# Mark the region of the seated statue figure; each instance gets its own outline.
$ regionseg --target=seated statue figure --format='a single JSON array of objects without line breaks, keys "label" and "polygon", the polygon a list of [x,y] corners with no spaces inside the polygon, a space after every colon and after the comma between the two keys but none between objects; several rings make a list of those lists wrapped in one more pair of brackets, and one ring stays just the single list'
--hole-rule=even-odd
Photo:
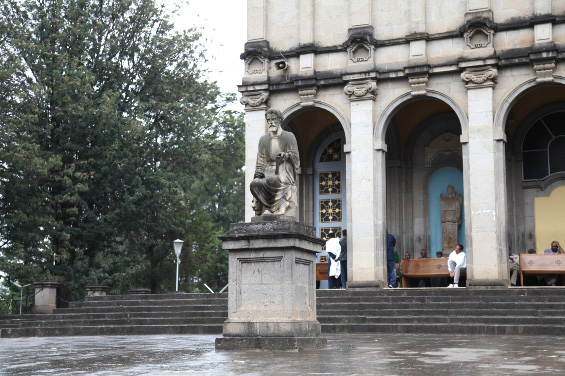
[{"label": "seated statue figure", "polygon": [[299,156],[296,138],[292,133],[282,130],[281,124],[283,119],[281,111],[274,109],[268,109],[265,115],[268,127],[268,133],[262,136],[259,141],[256,168],[253,180],[249,186],[254,199],[253,208],[257,216],[272,214],[290,216],[296,216],[297,203],[296,174],[299,167]]}]

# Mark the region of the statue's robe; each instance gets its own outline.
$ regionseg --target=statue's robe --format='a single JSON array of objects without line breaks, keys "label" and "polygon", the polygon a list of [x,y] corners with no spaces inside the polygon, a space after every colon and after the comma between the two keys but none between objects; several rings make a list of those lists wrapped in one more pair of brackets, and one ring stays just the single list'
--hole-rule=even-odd
[{"label": "statue's robe", "polygon": [[[257,161],[255,173],[255,178],[250,185],[250,189],[252,194],[262,207],[262,214],[267,211],[273,214],[284,214],[289,206],[296,210],[297,200],[296,196],[297,194],[295,182],[297,169],[300,167],[298,148],[296,139],[292,133],[283,130],[279,136],[273,136],[269,133],[264,135],[260,138],[257,157]],[[287,160],[279,160],[278,173],[277,175],[277,155],[282,152],[287,152],[290,156]]]}]

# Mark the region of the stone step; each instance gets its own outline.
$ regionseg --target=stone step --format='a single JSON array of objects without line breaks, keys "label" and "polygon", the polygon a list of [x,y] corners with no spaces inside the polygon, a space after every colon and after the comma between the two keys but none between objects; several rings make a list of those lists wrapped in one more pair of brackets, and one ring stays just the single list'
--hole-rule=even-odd
[{"label": "stone step", "polygon": [[[181,305],[176,306],[148,305],[143,306],[110,306],[79,308],[58,308],[54,310],[54,314],[85,313],[98,313],[129,312],[133,313],[144,312],[207,312],[216,311],[219,305],[189,305],[185,306]],[[227,304],[225,306],[227,310]]]},{"label": "stone step", "polygon": [[481,303],[477,302],[460,302],[456,303],[439,301],[427,303],[396,302],[382,303],[359,303],[327,304],[317,305],[318,313],[329,310],[336,309],[367,313],[368,312],[391,308],[411,310],[422,308],[429,309],[447,309],[451,308],[480,309],[543,309],[554,310],[561,313],[565,308],[565,303],[547,302],[512,302],[514,303],[502,302]]},{"label": "stone step", "polygon": [[125,319],[134,317],[137,318],[150,318],[157,317],[165,319],[168,318],[189,318],[212,317],[218,317],[227,318],[227,306],[225,307],[217,307],[218,310],[214,311],[199,311],[155,312],[139,312],[133,315],[129,312],[117,312],[111,313],[107,312],[97,313],[76,313],[41,315],[10,315],[1,319],[0,320],[0,327],[8,323],[15,321],[30,321],[30,322],[42,320],[69,320],[74,319],[85,320],[108,319]]},{"label": "stone step", "polygon": [[390,316],[381,315],[377,316],[330,316],[318,317],[318,321],[322,324],[330,324],[334,323],[345,324],[360,324],[364,323],[373,324],[413,324],[417,323],[426,324],[457,323],[461,325],[466,325],[469,323],[476,324],[505,325],[561,325],[565,324],[565,316],[553,317],[546,317],[541,320],[539,316],[476,316],[472,315],[458,316],[446,316],[442,315],[428,316]]},{"label": "stone step", "polygon": [[[116,319],[90,319],[86,320],[76,318],[64,320],[29,320],[31,321],[21,320],[12,322],[9,327],[56,327],[79,326],[116,326],[121,325],[125,326],[130,325],[163,325],[167,326],[176,325],[190,325],[217,324],[222,325],[226,318],[217,316],[215,317],[178,318],[164,318],[160,317],[144,318],[135,317]],[[8,325],[3,325],[2,327],[8,327]]]},{"label": "stone step", "polygon": [[412,296],[408,297],[404,296],[396,297],[351,297],[347,296],[342,298],[330,297],[317,297],[317,305],[331,304],[357,304],[361,303],[365,304],[372,303],[414,303],[418,304],[422,303],[449,302],[457,303],[464,302],[475,304],[476,303],[522,303],[559,303],[565,300],[565,296],[488,296],[482,297],[474,296],[470,297],[464,296]]},{"label": "stone step", "polygon": [[[454,333],[461,334],[505,334],[542,335],[561,336],[565,335],[565,327],[561,325],[544,325],[546,324],[532,325],[500,324],[499,325],[466,323],[460,322],[454,322],[452,323],[436,323],[432,324],[424,323],[407,323],[389,324],[391,323],[379,324],[375,323],[347,324],[338,323],[334,324],[322,324],[322,333],[328,334],[335,333],[413,333],[446,334]],[[327,336],[329,340],[332,336]]]},{"label": "stone step", "polygon": [[470,311],[474,317],[487,316],[512,316],[519,317],[526,316],[542,318],[556,316],[556,312],[551,310],[543,309],[522,309],[518,308],[512,309],[474,309],[471,311],[468,309],[429,309],[425,308],[411,309],[396,309],[392,308],[388,309],[374,310],[360,313],[352,310],[342,309],[339,308],[335,309],[329,309],[317,310],[318,319],[335,316],[343,317],[350,316],[357,316],[364,317],[373,316],[377,314],[384,316],[451,316],[453,317],[470,315]]},{"label": "stone step", "polygon": [[199,325],[123,325],[101,326],[56,327],[49,327],[3,328],[0,331],[0,338],[35,337],[68,336],[91,336],[95,335],[100,336],[109,335],[155,335],[160,334],[165,335],[169,334],[173,335],[184,334],[222,334],[222,324],[201,324]]},{"label": "stone step", "polygon": [[194,306],[227,305],[227,299],[217,299],[213,300],[197,299],[184,300],[182,299],[163,299],[154,301],[146,300],[131,300],[121,301],[117,300],[105,301],[92,301],[76,302],[69,306],[69,308],[107,307],[124,306],[130,307],[151,305],[152,306]]},{"label": "stone step", "polygon": [[450,288],[419,288],[370,290],[358,289],[353,290],[339,289],[332,289],[316,290],[316,295],[318,298],[329,297],[357,296],[384,297],[390,296],[394,297],[405,296],[465,296],[469,297],[474,296],[550,296],[554,295],[561,296],[565,296],[565,287],[533,287],[523,288],[496,289],[478,289],[458,288],[454,289]]},{"label": "stone step", "polygon": [[120,295],[92,296],[86,298],[87,301],[111,301],[116,300],[120,301],[137,300],[148,300],[152,301],[163,300],[181,300],[204,299],[208,300],[223,299],[227,299],[228,297],[227,293],[172,293],[168,294],[142,294]]}]

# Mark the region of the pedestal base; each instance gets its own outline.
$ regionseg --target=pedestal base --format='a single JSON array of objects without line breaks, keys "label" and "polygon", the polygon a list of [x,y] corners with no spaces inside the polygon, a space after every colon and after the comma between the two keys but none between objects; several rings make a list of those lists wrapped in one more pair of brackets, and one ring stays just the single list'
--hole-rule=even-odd
[{"label": "pedestal base", "polygon": [[315,266],[316,253],[320,252],[324,242],[316,237],[314,228],[299,223],[286,217],[272,216],[275,221],[268,221],[261,217],[251,223],[231,224],[229,235],[222,236],[223,248],[229,250],[229,272],[228,317],[223,326],[223,338],[216,339],[216,350],[262,349],[277,350],[290,350],[325,347],[326,340],[321,337],[321,325],[316,319]]},{"label": "pedestal base", "polygon": [[302,349],[322,349],[326,347],[327,343],[326,338],[318,337],[313,338],[311,337],[224,337],[215,339],[215,347],[217,351],[230,350],[292,350],[296,351]]}]

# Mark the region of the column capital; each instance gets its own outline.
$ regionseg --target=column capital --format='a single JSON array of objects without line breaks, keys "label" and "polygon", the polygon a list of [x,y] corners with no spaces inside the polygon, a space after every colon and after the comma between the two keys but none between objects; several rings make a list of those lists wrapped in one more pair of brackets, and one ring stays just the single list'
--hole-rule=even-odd
[{"label": "column capital", "polygon": [[267,90],[259,90],[255,91],[243,92],[240,101],[241,104],[245,105],[245,111],[252,111],[265,110],[270,107],[269,102],[270,96],[270,92]]},{"label": "column capital", "polygon": [[468,89],[472,89],[488,87],[493,87],[496,85],[498,76],[498,71],[496,67],[488,66],[484,66],[480,67],[476,67],[470,68],[466,70],[461,74],[461,78],[464,83],[465,81],[465,87]]},{"label": "column capital", "polygon": [[345,94],[349,96],[350,101],[369,100],[367,99],[375,100],[378,93],[378,88],[376,80],[368,80],[353,80],[348,82],[344,89]]}]

